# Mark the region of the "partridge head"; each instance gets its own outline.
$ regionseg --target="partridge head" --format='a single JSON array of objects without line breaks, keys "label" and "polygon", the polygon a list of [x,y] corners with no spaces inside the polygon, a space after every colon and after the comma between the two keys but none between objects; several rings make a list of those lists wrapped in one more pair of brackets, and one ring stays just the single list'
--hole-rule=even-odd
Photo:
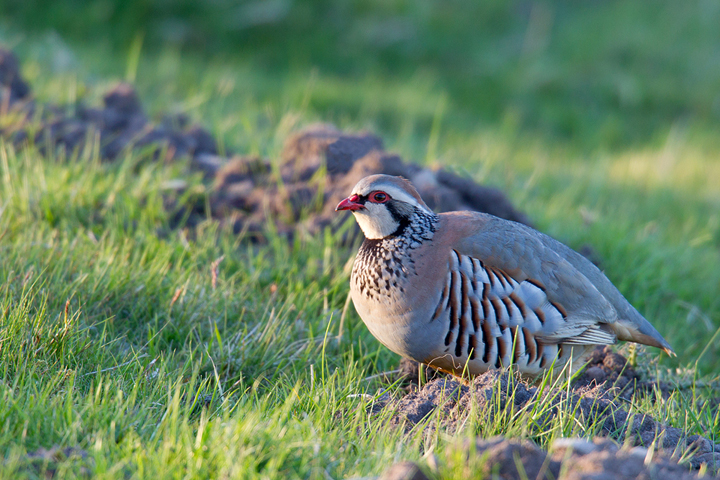
[{"label": "partridge head", "polygon": [[354,262],[351,278],[351,296],[356,309],[372,334],[392,351],[440,370],[460,375],[473,375],[512,364],[524,375],[536,376],[551,368],[580,363],[595,346],[613,344],[619,339],[659,347],[674,356],[671,346],[628,301],[595,265],[565,245],[527,226],[478,212],[453,212],[438,214],[429,209],[411,183],[400,177],[373,175],[360,180],[349,196],[338,204],[336,210],[350,210],[366,236]]}]

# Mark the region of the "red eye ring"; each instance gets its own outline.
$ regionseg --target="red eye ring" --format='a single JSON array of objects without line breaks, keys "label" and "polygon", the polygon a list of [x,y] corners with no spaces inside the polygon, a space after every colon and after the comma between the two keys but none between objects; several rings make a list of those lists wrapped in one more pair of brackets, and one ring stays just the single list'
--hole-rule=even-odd
[{"label": "red eye ring", "polygon": [[383,203],[387,202],[390,198],[385,192],[380,191],[376,191],[371,193],[368,197],[369,200],[373,203]]}]

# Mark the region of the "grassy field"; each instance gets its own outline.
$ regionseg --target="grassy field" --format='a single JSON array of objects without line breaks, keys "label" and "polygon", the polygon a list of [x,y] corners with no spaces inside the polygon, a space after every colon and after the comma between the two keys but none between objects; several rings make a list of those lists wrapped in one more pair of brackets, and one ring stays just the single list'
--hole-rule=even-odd
[{"label": "grassy field", "polygon": [[[274,2],[277,16],[237,30],[223,24],[224,10],[183,10],[180,1],[168,12],[138,0],[121,12],[111,1],[73,10],[72,2],[7,2],[0,41],[16,49],[38,100],[56,103],[97,103],[108,86],[121,79],[134,81],[149,112],[184,111],[209,128],[226,149],[276,159],[289,132],[320,120],[351,130],[370,129],[384,137],[387,149],[413,161],[465,171],[479,182],[501,188],[544,231],[574,247],[592,245],[612,281],[673,345],[679,357],[670,359],[653,350],[639,350],[637,361],[640,370],[682,386],[666,403],[640,399],[631,408],[720,443],[720,412],[708,400],[719,393],[699,386],[715,381],[720,370],[720,130],[718,9],[713,2],[640,4],[635,2],[505,4],[493,1],[466,14],[467,3],[454,2],[444,15],[431,2],[378,4],[358,1],[339,12],[321,2]],[[333,478],[373,476],[397,459],[419,459],[430,446],[439,457],[442,478],[464,478],[463,459],[449,452],[461,439],[439,432],[428,439],[419,431],[406,436],[365,413],[366,397],[388,387],[372,375],[396,368],[398,358],[373,339],[351,307],[341,322],[353,250],[340,248],[332,234],[287,242],[269,232],[270,244],[257,247],[208,220],[192,232],[168,231],[169,217],[162,204],[163,184],[188,174],[184,162],[164,166],[134,153],[108,165],[90,148],[71,159],[42,157],[34,147],[17,151],[0,141],[0,462],[0,478],[37,478],[51,468],[59,478]],[[561,418],[540,437],[528,428],[537,412],[522,412],[514,418],[472,422],[461,436],[501,434],[532,438],[545,447],[557,436],[591,435],[596,427]],[[163,36],[160,22],[172,19],[187,27],[179,40]],[[76,455],[33,457],[27,454],[54,447],[76,447]],[[202,192],[200,176],[188,178]]]}]

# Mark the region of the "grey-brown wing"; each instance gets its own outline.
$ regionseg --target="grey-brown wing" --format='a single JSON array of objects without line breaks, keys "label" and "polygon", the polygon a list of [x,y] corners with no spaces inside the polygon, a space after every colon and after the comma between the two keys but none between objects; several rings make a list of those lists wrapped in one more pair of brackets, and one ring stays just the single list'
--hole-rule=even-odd
[{"label": "grey-brown wing", "polygon": [[481,259],[487,265],[498,268],[519,281],[530,279],[542,285],[549,299],[561,305],[569,316],[591,319],[601,323],[613,323],[617,318],[616,310],[591,282],[567,260],[559,255],[550,245],[543,241],[542,234],[523,225],[489,216],[469,215],[457,215],[452,221],[465,223],[462,227],[469,234],[460,236],[457,245],[460,253]]},{"label": "grey-brown wing", "polygon": [[531,279],[542,284],[550,300],[559,304],[566,310],[569,320],[585,322],[591,320],[607,325],[621,340],[630,340],[662,348],[671,353],[670,346],[647,320],[637,312],[599,269],[589,261],[563,244],[527,226],[488,215],[468,212],[458,212],[447,219],[451,229],[463,232],[458,237],[458,247],[462,253],[480,258],[488,265],[500,268],[518,280]]}]

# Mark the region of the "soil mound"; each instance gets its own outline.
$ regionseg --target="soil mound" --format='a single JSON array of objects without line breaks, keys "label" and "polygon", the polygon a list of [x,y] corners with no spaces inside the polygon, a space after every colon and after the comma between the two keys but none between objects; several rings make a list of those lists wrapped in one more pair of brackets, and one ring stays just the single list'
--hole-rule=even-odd
[{"label": "soil mound", "polygon": [[[212,216],[231,222],[235,232],[247,231],[252,237],[260,236],[267,219],[275,219],[277,232],[289,236],[300,232],[314,234],[327,227],[337,229],[347,218],[334,212],[336,205],[349,194],[355,184],[365,176],[377,173],[400,175],[412,181],[429,206],[437,211],[472,210],[490,213],[507,219],[529,224],[527,217],[515,209],[500,190],[479,185],[468,179],[444,170],[432,170],[404,161],[398,156],[384,151],[382,139],[370,133],[349,134],[329,125],[313,125],[295,134],[286,141],[277,170],[271,167],[272,162],[257,157],[236,157],[224,160],[204,155],[196,158],[194,164],[198,165],[213,182],[210,198]],[[203,219],[207,214],[199,203],[192,210]],[[354,223],[345,238],[355,238],[359,230]],[[179,213],[187,218],[185,209]]]},{"label": "soil mound", "polygon": [[[645,379],[638,373],[623,355],[614,351],[611,346],[598,346],[592,352],[585,368],[572,380],[572,388],[576,391],[581,392],[592,391],[594,395],[603,395],[605,399],[612,400],[631,401],[636,392],[650,392],[657,391],[666,399],[674,389],[671,385],[651,379]],[[418,362],[402,358],[397,373],[397,378],[401,380],[407,392],[411,391],[419,384],[420,368]],[[424,380],[428,381],[438,378],[444,378],[449,376],[431,368],[424,368]]]},{"label": "soil mound", "polygon": [[[190,169],[203,172],[207,183],[206,194],[187,197],[185,181],[169,184],[165,206],[173,212],[173,226],[192,226],[211,216],[231,224],[236,232],[246,231],[253,238],[260,237],[270,219],[275,222],[277,231],[288,236],[298,232],[316,233],[327,226],[338,227],[348,217],[335,215],[334,208],[363,176],[375,173],[401,175],[413,181],[428,205],[438,211],[474,210],[529,224],[527,217],[515,209],[502,192],[494,188],[478,185],[469,179],[443,169],[432,170],[404,161],[398,156],[385,151],[381,138],[369,133],[349,134],[329,125],[313,125],[295,134],[287,140],[280,158],[273,162],[263,158],[219,154],[216,141],[210,133],[183,115],[167,115],[157,124],[150,121],[135,90],[128,84],[119,84],[104,95],[102,107],[90,107],[80,103],[68,106],[40,105],[33,98],[30,86],[23,80],[17,59],[12,52],[0,49],[1,135],[20,146],[31,141],[46,153],[64,151],[67,156],[79,151],[90,141],[99,140],[101,158],[113,161],[130,149],[141,149],[157,160],[170,161],[180,158],[191,158]],[[349,238],[359,230],[353,225]]]},{"label": "soil mound", "polygon": [[98,136],[100,144],[100,154],[103,159],[113,160],[129,148],[149,148],[157,158],[162,152],[166,160],[188,156],[193,157],[205,154],[217,154],[217,145],[211,134],[198,125],[190,125],[187,117],[183,115],[167,115],[159,125],[152,124],[144,112],[139,97],[131,85],[123,83],[119,84],[104,95],[102,108],[89,107],[81,103],[61,107],[51,104],[39,105],[32,96],[31,87],[23,80],[16,56],[8,50],[0,49],[0,95],[3,107],[0,113],[0,117],[9,117],[10,121],[2,121],[1,135],[20,145],[31,140],[44,152],[63,150],[69,155],[80,149]]},{"label": "soil mound", "polygon": [[[659,465],[645,466],[632,475],[647,475],[639,478],[669,478],[659,474],[687,470],[686,466],[677,466],[677,458],[685,458],[689,466],[696,469],[708,464],[709,471],[720,470],[720,444],[698,435],[688,435],[681,429],[666,425],[648,416],[629,413],[629,401],[637,391],[658,387],[652,382],[642,382],[624,357],[608,348],[598,348],[586,370],[574,379],[570,390],[541,389],[517,379],[506,371],[492,370],[473,379],[468,385],[453,377],[429,371],[427,383],[418,390],[418,365],[404,359],[399,372],[407,383],[405,396],[396,400],[385,394],[377,400],[372,409],[376,413],[383,412],[391,414],[389,423],[407,431],[418,427],[433,430],[439,427],[451,434],[456,433],[465,425],[472,415],[482,415],[490,422],[499,415],[507,419],[534,411],[531,431],[539,435],[551,426],[551,421],[563,411],[573,411],[577,421],[585,425],[596,424],[603,436],[611,437],[626,445],[659,449],[658,456],[648,455]],[[585,461],[585,467],[572,476],[561,478],[596,478],[582,476],[587,473],[611,465],[606,460],[616,454],[620,455],[618,462],[637,464],[632,452],[619,451],[617,447],[586,448],[595,453]],[[511,442],[496,440],[495,444],[512,453],[523,446]],[[615,444],[611,439],[594,440],[595,445]],[[438,414],[432,422],[425,424],[425,420],[434,412]],[[620,476],[606,478],[627,478],[610,469],[607,474]],[[544,457],[538,462],[528,460],[532,465],[545,463]],[[642,466],[646,454],[642,454],[638,465]]]},{"label": "soil mound", "polygon": [[[494,437],[489,439],[478,439],[474,442],[466,442],[458,447],[468,462],[468,478],[475,477],[509,480],[524,478],[542,480],[640,480],[663,479],[686,480],[709,477],[701,477],[662,452],[651,451],[642,447],[620,447],[612,440],[597,437],[590,440],[579,438],[562,438],[553,443],[549,452],[545,452],[529,441],[508,440],[501,437]],[[418,465],[411,462],[402,462],[392,466],[382,474],[381,480],[423,480],[427,478]],[[434,457],[428,462],[431,469],[436,470],[438,461]],[[455,452],[449,450],[448,457]]]}]

